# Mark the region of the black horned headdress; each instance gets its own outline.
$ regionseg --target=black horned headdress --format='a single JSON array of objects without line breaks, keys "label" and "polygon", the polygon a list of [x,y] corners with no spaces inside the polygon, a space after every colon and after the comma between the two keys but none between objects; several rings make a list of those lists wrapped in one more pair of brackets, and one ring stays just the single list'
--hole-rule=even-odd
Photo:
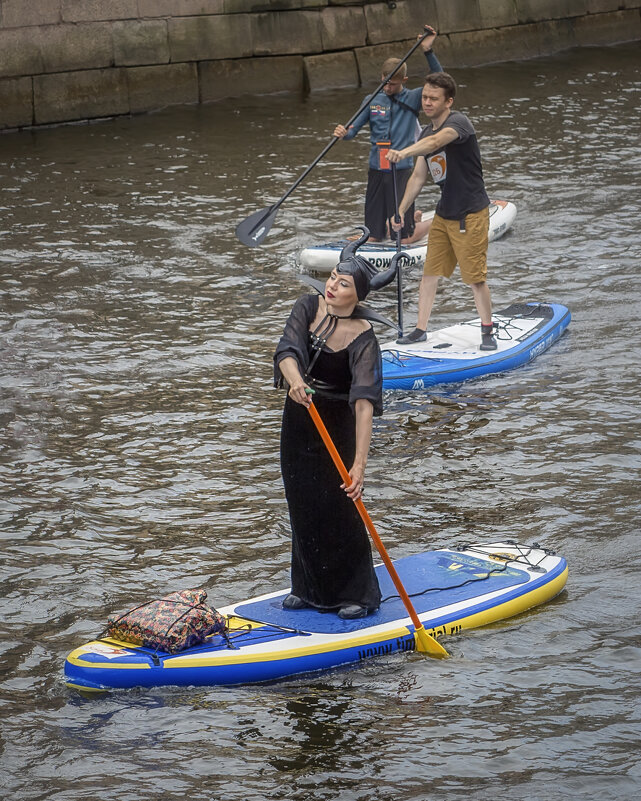
[{"label": "black horned headdress", "polygon": [[[364,226],[356,226],[363,232],[361,237],[348,243],[341,252],[336,270],[339,274],[352,275],[359,301],[364,300],[371,291],[383,288],[393,281],[400,266],[400,258],[409,258],[405,252],[398,252],[392,257],[389,268],[379,272],[371,262],[356,253],[359,247],[367,241],[370,233],[368,228]],[[352,316],[381,322],[393,328],[398,327],[382,315],[367,307],[358,305]],[[304,274],[301,279],[311,286],[323,296],[325,292],[325,283]]]},{"label": "black horned headdress", "polygon": [[370,291],[379,289],[389,284],[396,276],[399,254],[395,254],[387,270],[378,272],[374,265],[355,251],[368,240],[370,232],[366,226],[357,226],[363,233],[359,239],[348,242],[341,252],[336,271],[342,275],[352,275],[359,301],[365,300]]}]

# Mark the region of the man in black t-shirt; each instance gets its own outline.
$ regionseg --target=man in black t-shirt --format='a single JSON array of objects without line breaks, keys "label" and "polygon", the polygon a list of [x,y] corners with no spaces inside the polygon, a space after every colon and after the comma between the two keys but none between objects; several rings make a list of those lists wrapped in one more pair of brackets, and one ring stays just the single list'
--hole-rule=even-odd
[{"label": "man in black t-shirt", "polygon": [[479,147],[473,125],[465,115],[452,109],[456,88],[455,80],[445,72],[427,76],[422,95],[423,110],[430,121],[415,144],[401,150],[389,150],[388,161],[396,162],[409,156],[419,156],[399,207],[401,218],[415,200],[430,175],[441,189],[441,195],[430,231],[423,278],[420,285],[417,324],[414,331],[396,341],[403,344],[425,341],[428,322],[440,276],[450,277],[458,262],[463,281],[471,286],[476,307],[481,319],[481,350],[495,350],[497,346],[493,333],[491,297],[486,281],[489,216],[489,201],[484,184]]}]

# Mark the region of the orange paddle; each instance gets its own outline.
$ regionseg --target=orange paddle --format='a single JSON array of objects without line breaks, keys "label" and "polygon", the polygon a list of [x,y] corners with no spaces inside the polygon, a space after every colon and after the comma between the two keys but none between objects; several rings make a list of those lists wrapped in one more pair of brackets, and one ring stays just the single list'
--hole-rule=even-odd
[{"label": "orange paddle", "polygon": [[[449,656],[448,652],[438,643],[436,639],[427,633],[419,619],[411,601],[389,556],[360,497],[354,503],[367,529],[373,540],[395,586],[415,627],[416,650],[427,653],[431,656],[440,658]],[[350,485],[352,480],[314,404],[311,401],[308,410],[327,449],[345,484]]]}]

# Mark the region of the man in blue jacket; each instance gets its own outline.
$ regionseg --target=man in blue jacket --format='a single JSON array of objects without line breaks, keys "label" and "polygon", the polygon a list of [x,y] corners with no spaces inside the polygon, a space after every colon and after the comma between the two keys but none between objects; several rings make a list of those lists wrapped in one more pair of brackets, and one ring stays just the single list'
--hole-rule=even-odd
[{"label": "man in blue jacket", "polygon": [[[368,105],[347,129],[342,125],[336,126],[332,135],[345,140],[353,139],[365,124],[369,123],[371,144],[365,206],[364,222],[370,231],[370,241],[382,241],[389,237],[387,222],[395,213],[391,166],[386,157],[389,149],[400,150],[414,143],[420,131],[418,118],[421,107],[421,87],[409,90],[405,86],[408,79],[405,62],[382,90],[369,99]],[[429,26],[424,26],[431,32],[421,43],[430,72],[441,72],[442,68],[431,48],[437,35],[435,30]],[[405,158],[397,164],[397,186],[398,198],[402,197],[413,168],[413,158]],[[402,234],[403,238],[411,236],[414,231],[414,206],[406,212]],[[381,80],[391,73],[401,60],[390,58],[383,63]]]}]

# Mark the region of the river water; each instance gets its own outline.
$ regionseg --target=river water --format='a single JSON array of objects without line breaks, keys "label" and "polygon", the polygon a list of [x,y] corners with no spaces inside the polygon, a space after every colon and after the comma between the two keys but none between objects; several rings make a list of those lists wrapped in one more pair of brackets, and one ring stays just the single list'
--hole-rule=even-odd
[{"label": "river water", "polygon": [[[519,213],[511,233],[490,246],[490,283],[496,308],[527,299],[560,302],[572,309],[572,326],[552,349],[517,372],[423,393],[390,393],[375,429],[368,478],[368,508],[393,557],[460,542],[508,538],[541,543],[567,557],[571,569],[567,589],[553,602],[502,624],[448,638],[451,660],[435,661],[416,653],[383,657],[360,666],[260,686],[134,690],[87,699],[64,687],[65,654],[100,632],[108,614],[178,588],[205,587],[216,606],[288,585],[289,537],[278,463],[278,436],[282,394],[271,387],[271,354],[287,313],[300,291],[295,255],[306,244],[342,234],[361,219],[367,140],[338,144],[284,205],[263,247],[247,250],[233,236],[237,221],[277,199],[321,150],[335,124],[351,117],[363,91],[240,99],[134,118],[0,136],[0,442],[1,610],[0,689],[2,797],[23,801],[180,799],[394,801],[421,799],[636,799],[641,791],[640,725],[641,615],[639,536],[638,268],[641,67],[638,45],[572,51],[549,59],[454,71],[461,87],[457,103],[477,124],[489,194],[515,202]],[[470,293],[457,278],[440,290],[431,324],[439,327],[474,313]],[[406,280],[406,322],[414,322],[417,271]],[[388,289],[373,301],[384,314],[395,315],[395,298]],[[420,206],[434,207],[435,189],[425,189]]]}]

